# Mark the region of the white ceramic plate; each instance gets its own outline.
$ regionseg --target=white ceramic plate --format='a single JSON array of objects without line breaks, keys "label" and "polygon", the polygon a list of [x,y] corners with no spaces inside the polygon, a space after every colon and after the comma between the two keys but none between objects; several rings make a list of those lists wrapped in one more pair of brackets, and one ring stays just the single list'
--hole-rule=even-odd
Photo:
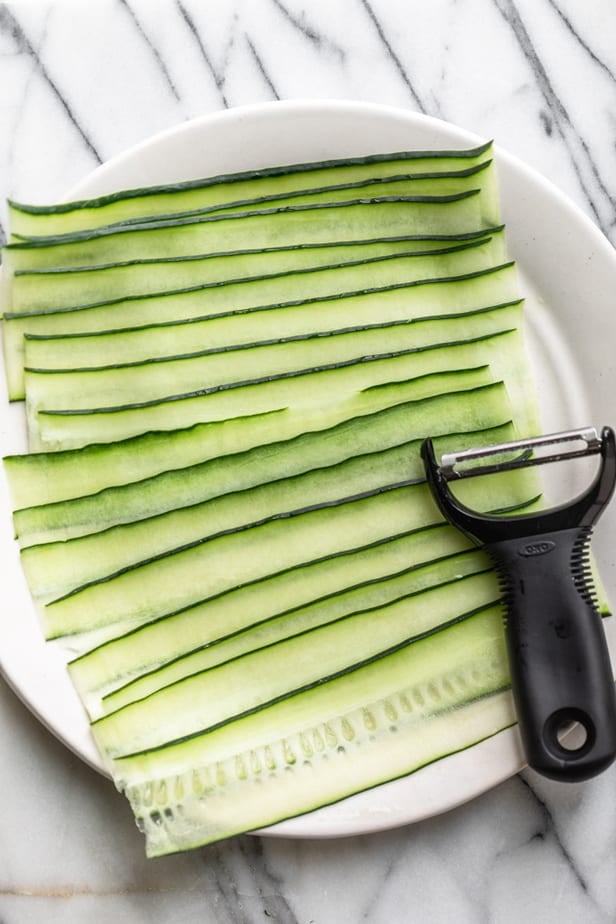
[{"label": "white ceramic plate", "polygon": [[[616,339],[613,295],[616,290],[616,255],[594,225],[550,184],[503,151],[497,150],[504,221],[507,225],[509,250],[520,267],[522,289],[528,300],[528,334],[546,432],[613,421],[611,405],[616,384],[613,343]],[[483,140],[447,123],[412,113],[373,105],[342,102],[281,102],[233,110],[189,122],[150,140],[102,166],[66,195],[68,199],[109,193],[117,189],[283,163],[399,149],[440,149],[478,145]],[[268,833],[308,837],[346,835],[393,827],[445,811],[487,790],[523,767],[523,761],[516,731],[507,731],[459,755],[442,760],[406,778],[269,829]],[[65,658],[61,651],[43,642],[20,568],[17,548],[12,538],[7,488],[3,474],[0,481],[0,564],[2,579],[0,622],[0,669],[15,691],[46,726],[84,760],[100,771],[101,763],[89,733],[88,724],[65,671]],[[7,405],[3,380],[0,386],[0,448],[3,455],[26,449],[21,406]],[[616,547],[616,508],[602,519],[594,544],[606,585],[616,600],[616,575],[608,551]],[[616,633],[610,625],[610,645],[616,651]]]}]

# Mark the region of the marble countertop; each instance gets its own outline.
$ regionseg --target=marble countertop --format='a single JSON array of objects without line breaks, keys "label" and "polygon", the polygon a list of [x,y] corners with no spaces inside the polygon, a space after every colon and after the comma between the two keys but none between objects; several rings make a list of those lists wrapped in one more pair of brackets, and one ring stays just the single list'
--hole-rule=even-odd
[{"label": "marble countertop", "polygon": [[[271,99],[344,98],[396,105],[451,121],[501,145],[544,174],[585,211],[611,241],[616,243],[616,18],[611,0],[431,0],[311,0],[17,0],[0,4],[0,195],[45,202],[59,197],[97,165],[156,132],[207,112]],[[607,924],[616,920],[616,767],[584,785],[557,785],[526,771],[459,809],[410,827],[351,839],[300,841],[245,836],[181,856],[148,862],[127,806],[106,780],[84,765],[39,725],[8,687],[0,682],[0,788],[4,794],[0,822],[0,924],[100,921],[134,924],[174,921],[225,924],[333,924],[343,920],[381,924],[515,924],[519,922]]]}]

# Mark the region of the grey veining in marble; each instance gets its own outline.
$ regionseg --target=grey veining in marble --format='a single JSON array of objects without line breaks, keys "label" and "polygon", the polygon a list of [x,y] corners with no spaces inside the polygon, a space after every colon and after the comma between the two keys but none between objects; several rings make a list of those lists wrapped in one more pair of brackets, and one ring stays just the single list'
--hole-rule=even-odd
[{"label": "grey veining in marble", "polygon": [[[15,0],[0,5],[0,196],[47,202],[59,197],[97,165],[156,132],[203,113],[263,100],[314,97],[359,99],[397,105],[449,120],[495,141],[546,175],[616,242],[616,12],[612,0],[401,0]],[[351,922],[430,924],[609,924],[616,919],[616,768],[584,785],[558,786],[527,771],[464,807],[410,828],[338,841],[291,841],[245,837],[179,857],[145,861],[142,842],[123,801],[105,781],[71,755],[39,725],[4,684],[0,688],[0,792],[0,924],[100,922],[210,924],[333,924]]]}]

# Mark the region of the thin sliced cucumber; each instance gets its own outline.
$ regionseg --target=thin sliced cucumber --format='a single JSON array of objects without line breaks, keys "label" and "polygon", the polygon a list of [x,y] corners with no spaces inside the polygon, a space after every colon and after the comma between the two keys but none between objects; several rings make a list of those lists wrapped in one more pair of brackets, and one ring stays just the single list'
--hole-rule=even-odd
[{"label": "thin sliced cucumber", "polygon": [[[458,441],[466,445],[484,438],[484,428],[495,428],[488,438],[490,442],[502,442],[509,417],[505,388],[502,383],[479,385],[485,373],[479,369],[476,375],[479,391],[453,392],[405,403],[345,422],[326,431],[304,434],[286,442],[280,442],[162,473],[145,480],[132,481],[133,465],[126,465],[125,481],[122,485],[70,500],[35,506],[15,511],[14,526],[22,547],[45,542],[69,539],[125,522],[131,522],[267,482],[273,477],[287,477],[407,443],[429,433],[439,439],[440,451],[457,448]],[[450,431],[456,436],[441,437]],[[412,478],[414,470],[407,473]]]},{"label": "thin sliced cucumber", "polygon": [[200,209],[216,204],[269,195],[278,195],[314,187],[407,173],[423,175],[463,170],[471,171],[491,157],[491,142],[469,151],[431,153],[409,152],[288,165],[260,170],[221,175],[178,183],[124,190],[106,196],[44,206],[9,201],[10,230],[13,235],[65,233],[86,228],[93,228],[119,221],[131,221],[174,212]]},{"label": "thin sliced cucumber", "polygon": [[[273,468],[270,481],[130,523],[122,524],[72,539],[30,546],[22,550],[21,561],[32,596],[48,598],[60,595],[79,585],[96,580],[177,548],[218,535],[324,504],[334,504],[343,498],[377,490],[390,484],[423,482],[424,474],[419,452],[421,441],[415,440],[289,477],[283,477]],[[468,483],[460,487],[464,495],[470,493]],[[486,442],[475,434],[474,444]],[[508,503],[507,486],[503,490],[503,496]],[[387,433],[387,439],[391,445],[392,435]]]},{"label": "thin sliced cucumber", "polygon": [[91,715],[102,714],[102,696],[140,676],[179,659],[188,652],[212,648],[241,636],[245,631],[254,632],[279,619],[287,619],[292,623],[306,612],[323,610],[334,614],[344,612],[345,599],[371,593],[371,586],[390,579],[409,568],[437,558],[472,553],[470,542],[461,534],[439,523],[330,556],[303,563],[300,567],[279,571],[254,582],[249,582],[161,617],[112,639],[72,660],[69,666],[71,678]]},{"label": "thin sliced cucumber", "polygon": [[[364,287],[335,289],[345,274],[320,270],[311,274],[316,295],[308,296],[308,285],[295,291],[299,297],[279,302],[268,300],[273,291],[269,281],[246,282],[202,291],[191,291],[72,310],[29,315],[9,315],[5,320],[4,350],[10,396],[17,399],[23,392],[22,369],[25,334],[57,334],[97,332],[159,325],[163,322],[173,322],[167,333],[170,343],[178,322],[188,321],[199,326],[185,332],[190,337],[206,337],[210,347],[272,339],[288,334],[307,333],[375,321],[375,310],[384,318],[423,316],[508,301],[518,297],[516,274],[512,264],[483,267],[472,250],[469,255],[474,269],[465,274],[439,278],[422,276],[420,262],[427,258],[386,260],[382,266],[384,274],[378,286],[372,276],[364,274]],[[148,331],[125,334],[128,351],[133,343],[141,344],[149,358],[152,338],[161,335]],[[282,276],[276,281],[285,289],[289,280]],[[449,255],[452,260],[464,259],[464,253]],[[279,328],[282,322],[280,308],[284,308],[284,331]],[[423,286],[429,286],[429,308]],[[206,328],[198,322],[211,319]],[[408,310],[400,312],[401,305],[408,304]],[[299,277],[290,277],[295,287]],[[392,265],[396,267],[397,277],[393,275]]]},{"label": "thin sliced cucumber", "polygon": [[214,202],[208,206],[139,219],[114,223],[93,229],[87,228],[62,234],[19,236],[17,241],[32,241],[38,243],[55,243],[111,233],[116,229],[147,227],[151,223],[198,219],[207,215],[219,216],[236,213],[240,210],[246,213],[271,208],[277,209],[328,204],[333,201],[341,204],[346,202],[373,198],[408,197],[415,200],[456,195],[479,190],[481,197],[481,211],[485,221],[496,224],[500,219],[497,198],[494,193],[495,173],[490,160],[469,170],[449,173],[437,173],[424,176],[397,174],[390,176],[379,176],[354,182],[342,182],[331,185],[313,187],[284,194],[276,194]]},{"label": "thin sliced cucumber", "polygon": [[445,755],[461,750],[515,723],[510,695],[489,696],[509,685],[500,611],[497,607],[467,619],[442,631],[398,648],[343,675],[205,734],[180,743],[114,761],[116,784],[127,793],[141,829],[145,831],[149,856],[183,850],[289,818],[408,773]]},{"label": "thin sliced cucumber", "polygon": [[[457,246],[497,234],[503,230],[501,226],[455,235],[444,234],[431,238],[409,235],[396,238],[389,237],[338,243],[334,241],[312,247],[299,245],[269,249],[249,249],[237,252],[199,254],[181,257],[126,261],[89,267],[57,268],[18,271],[13,278],[11,311],[16,313],[98,303],[133,296],[150,295],[167,290],[187,288],[206,281],[212,283],[295,271],[401,253],[428,252]],[[506,260],[504,253],[500,262]]]},{"label": "thin sliced cucumber", "polygon": [[318,205],[275,207],[185,219],[153,222],[134,226],[119,226],[44,240],[10,244],[3,249],[3,272],[7,272],[6,283],[10,284],[10,275],[17,270],[62,266],[85,266],[111,262],[237,250],[246,248],[286,246],[293,244],[319,244],[331,241],[333,226],[339,242],[372,237],[403,235],[420,232],[427,237],[446,228],[449,234],[495,224],[482,221],[480,213],[481,201],[479,190],[452,196],[434,197],[386,197],[367,200],[333,201]]},{"label": "thin sliced cucumber", "polygon": [[[183,468],[216,458],[222,458],[238,451],[237,426],[243,427],[243,442],[246,449],[269,443],[278,444],[284,437],[277,433],[276,421],[280,414],[276,412],[239,421],[198,424],[182,429],[149,432],[113,443],[95,443],[77,449],[10,455],[3,459],[14,509],[57,502],[97,492],[109,487],[150,478],[167,471]],[[447,390],[459,390],[484,384],[491,379],[486,365],[477,368],[450,370],[445,374],[421,376],[408,383],[402,400],[411,400],[438,394]]]},{"label": "thin sliced cucumber", "polygon": [[[44,620],[47,637],[71,634],[87,629],[105,629],[114,634],[195,602],[221,593],[238,584],[257,580],[271,573],[274,560],[278,571],[288,569],[308,561],[442,521],[428,488],[423,484],[401,485],[384,485],[360,496],[342,497],[326,505],[283,512],[261,522],[255,521],[242,528],[204,537],[74,589],[44,607]],[[479,509],[491,509],[529,499],[536,491],[535,484],[525,471],[512,478],[511,474],[467,481],[463,498]]]},{"label": "thin sliced cucumber", "polygon": [[[119,439],[152,429],[171,429],[206,420],[226,420],[231,431],[235,419],[237,436],[236,450],[250,448],[251,428],[246,426],[245,414],[259,415],[266,411],[281,411],[276,416],[278,438],[292,438],[300,433],[332,426],[362,411],[367,412],[387,405],[390,391],[414,374],[428,384],[427,373],[443,373],[461,366],[471,367],[491,363],[494,377],[505,382],[513,402],[523,408],[525,415],[519,422],[521,432],[536,432],[536,411],[528,399],[532,394],[532,386],[521,363],[523,356],[523,337],[519,330],[506,331],[453,344],[435,344],[413,351],[401,351],[396,355],[370,357],[347,366],[295,372],[269,380],[170,397],[161,401],[109,408],[58,411],[46,410],[38,412],[30,436],[32,448],[53,447],[61,448]],[[261,419],[266,425],[274,423],[273,416]],[[337,402],[326,402],[331,394],[337,395]]]},{"label": "thin sliced cucumber", "polygon": [[[410,595],[373,610],[352,613],[337,620],[248,653],[230,661],[175,682],[94,722],[92,732],[100,750],[112,758],[126,753],[127,743],[135,751],[150,749],[192,735],[202,733],[342,672],[393,647],[443,625],[459,616],[460,612],[475,611],[497,603],[499,596],[497,579],[491,570],[455,580],[455,594],[448,583]],[[150,725],[147,718],[156,714],[156,725]],[[354,639],[351,651],[347,645],[349,635]]]},{"label": "thin sliced cucumber", "polygon": [[[151,402],[165,399],[170,395],[246,386],[251,383],[270,381],[305,370],[330,369],[366,362],[365,357],[378,357],[398,353],[402,347],[407,351],[429,348],[437,343],[458,342],[513,329],[521,322],[521,303],[515,303],[464,313],[458,317],[383,321],[363,326],[359,324],[339,331],[319,331],[306,335],[302,334],[225,349],[215,348],[162,358],[155,362],[141,362],[85,369],[47,370],[26,369],[27,413],[34,429],[37,412],[48,409],[72,410],[115,406],[124,395],[131,395],[131,403]],[[293,393],[289,390],[289,404]]]},{"label": "thin sliced cucumber", "polygon": [[[214,315],[241,308],[309,300],[324,295],[332,295],[438,276],[457,275],[504,264],[505,254],[500,231],[497,236],[430,252],[406,252],[335,265],[262,275],[257,279],[246,279],[202,284],[188,291],[169,289],[157,295],[155,303],[156,323],[135,329],[130,316],[133,299],[121,302],[113,330],[71,334],[27,335],[27,366],[34,368],[84,368],[108,364],[111,355],[114,363],[135,362],[170,354],[171,344],[175,353],[193,351],[200,338],[198,318]],[[188,308],[184,303],[187,298],[193,301],[197,314],[185,318]],[[140,297],[136,310],[141,310],[148,305]],[[174,307],[176,300],[181,301],[177,317]]]},{"label": "thin sliced cucumber", "polygon": [[[476,551],[461,533],[440,523],[411,531],[303,564],[236,587],[163,616],[101,644],[71,661],[69,668],[72,679],[91,715],[100,715],[103,708],[101,697],[141,676],[180,659],[188,652],[210,652],[216,660],[219,645],[250,647],[250,632],[260,639],[260,628],[269,633],[268,624],[293,627],[300,618],[342,613],[349,599],[370,600],[378,585],[423,564],[432,563],[425,574],[429,576],[440,560],[449,568],[445,560],[461,554],[476,557]],[[460,562],[449,574],[450,579],[468,567]],[[521,505],[526,509],[536,505],[537,499]]]},{"label": "thin sliced cucumber", "polygon": [[45,632],[48,638],[77,633],[86,630],[107,628],[114,634],[210,596],[219,594],[241,583],[257,580],[271,573],[273,561],[278,571],[288,569],[309,561],[416,528],[442,521],[426,486],[392,487],[359,499],[350,497],[331,506],[305,511],[298,510],[295,516],[278,517],[263,524],[217,536],[206,542],[195,542],[74,590],[65,596],[46,605],[43,616]]},{"label": "thin sliced cucumber", "polygon": [[[405,607],[413,603],[412,597],[436,586],[449,586],[469,576],[489,571],[490,567],[485,555],[479,551],[465,551],[452,558],[442,555],[438,560],[416,564],[410,562],[403,572],[374,581],[367,586],[356,587],[307,607],[262,622],[257,629],[254,625],[215,644],[209,644],[145,674],[105,696],[102,702],[103,714],[112,713],[184,679],[288,638],[297,636],[320,626],[351,616],[372,614],[380,622],[383,612],[380,608],[404,600]],[[465,585],[460,583],[460,592],[464,595]],[[413,613],[413,629],[417,628]]]}]

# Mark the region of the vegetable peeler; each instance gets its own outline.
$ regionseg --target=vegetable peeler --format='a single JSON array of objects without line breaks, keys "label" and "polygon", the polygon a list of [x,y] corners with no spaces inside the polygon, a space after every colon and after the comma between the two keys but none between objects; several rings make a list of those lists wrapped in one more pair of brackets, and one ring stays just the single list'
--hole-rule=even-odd
[{"label": "vegetable peeler", "polygon": [[[489,553],[499,577],[506,611],[505,625],[512,689],[528,765],[548,778],[570,782],[585,780],[605,770],[616,759],[616,691],[608,649],[591,574],[590,541],[592,528],[612,495],[616,482],[616,447],[614,431],[606,426],[599,436],[593,427],[443,455],[439,465],[431,439],[423,442],[422,453],[427,479],[439,508],[446,519]],[[599,453],[600,467],[589,488],[569,502],[532,513],[502,516],[478,513],[458,501],[448,485],[452,480]],[[567,732],[578,723],[575,744]]]}]

